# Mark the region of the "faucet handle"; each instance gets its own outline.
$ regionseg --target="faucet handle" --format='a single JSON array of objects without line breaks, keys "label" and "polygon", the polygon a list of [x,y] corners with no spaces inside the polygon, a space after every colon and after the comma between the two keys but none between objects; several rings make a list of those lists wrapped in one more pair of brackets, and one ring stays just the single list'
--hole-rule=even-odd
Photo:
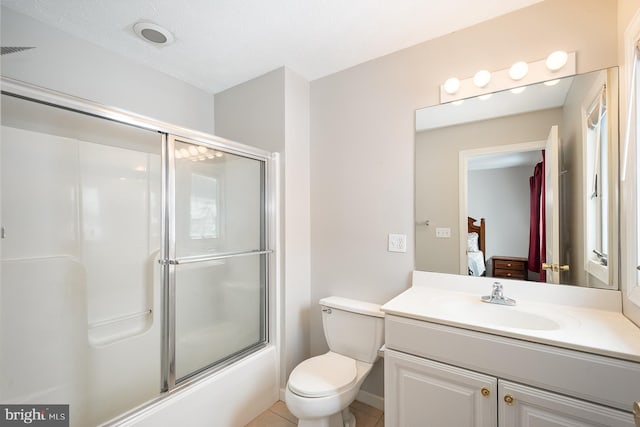
[{"label": "faucet handle", "polygon": [[501,295],[503,291],[503,285],[499,282],[494,282],[492,287],[492,291],[494,295]]},{"label": "faucet handle", "polygon": [[516,304],[516,301],[510,298],[504,297],[503,292],[503,285],[497,281],[493,283],[491,295],[483,296],[480,299],[484,302],[499,304],[512,306]]}]

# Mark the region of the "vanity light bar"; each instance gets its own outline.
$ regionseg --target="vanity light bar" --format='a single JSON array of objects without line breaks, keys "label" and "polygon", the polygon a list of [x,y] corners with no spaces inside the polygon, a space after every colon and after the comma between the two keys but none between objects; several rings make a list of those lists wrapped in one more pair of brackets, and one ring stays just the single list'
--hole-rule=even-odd
[{"label": "vanity light bar", "polygon": [[[566,63],[558,68],[557,62],[549,68],[548,62],[551,57],[555,60],[560,56],[564,59],[564,54],[553,52],[548,58],[529,63],[519,62],[510,68],[495,71],[488,76],[484,75],[479,79],[478,73],[473,77],[460,80],[453,78],[447,81],[455,80],[458,84],[456,90],[452,91],[452,85],[440,85],[440,104],[513,88],[574,75],[576,71],[576,52],[566,53]],[[483,87],[479,83],[485,83]]]}]

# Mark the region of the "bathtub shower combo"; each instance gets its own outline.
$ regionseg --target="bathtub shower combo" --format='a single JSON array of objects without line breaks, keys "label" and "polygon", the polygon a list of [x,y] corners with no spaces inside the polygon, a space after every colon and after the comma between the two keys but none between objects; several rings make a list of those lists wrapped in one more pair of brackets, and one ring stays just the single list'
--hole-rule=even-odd
[{"label": "bathtub shower combo", "polygon": [[188,385],[264,347],[268,343],[269,215],[268,173],[270,153],[108,109],[87,102],[3,80],[0,167],[1,190],[0,269],[0,399],[1,403],[70,404],[72,426],[98,425]]}]

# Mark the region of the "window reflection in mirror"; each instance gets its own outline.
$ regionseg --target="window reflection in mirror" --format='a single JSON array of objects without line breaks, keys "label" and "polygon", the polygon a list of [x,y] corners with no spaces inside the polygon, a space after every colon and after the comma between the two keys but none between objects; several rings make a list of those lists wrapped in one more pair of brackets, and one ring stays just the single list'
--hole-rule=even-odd
[{"label": "window reflection in mirror", "polygon": [[586,188],[586,261],[587,269],[591,275],[603,282],[608,282],[608,254],[609,250],[608,227],[609,222],[608,215],[609,189],[608,158],[608,133],[606,93],[607,93],[606,83],[599,79],[591,90],[597,95],[588,97],[588,108],[584,110],[583,132],[585,151],[585,166],[587,187]]}]

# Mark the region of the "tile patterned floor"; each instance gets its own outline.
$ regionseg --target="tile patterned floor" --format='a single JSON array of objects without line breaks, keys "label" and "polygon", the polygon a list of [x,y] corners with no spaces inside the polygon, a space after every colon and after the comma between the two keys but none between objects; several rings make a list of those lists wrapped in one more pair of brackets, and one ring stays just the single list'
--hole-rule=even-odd
[{"label": "tile patterned floor", "polygon": [[[284,401],[277,401],[271,408],[260,415],[250,422],[246,427],[297,427],[297,419],[288,410]],[[351,412],[356,416],[356,427],[384,427],[384,415],[382,411],[358,401],[354,401],[350,407]]]}]

